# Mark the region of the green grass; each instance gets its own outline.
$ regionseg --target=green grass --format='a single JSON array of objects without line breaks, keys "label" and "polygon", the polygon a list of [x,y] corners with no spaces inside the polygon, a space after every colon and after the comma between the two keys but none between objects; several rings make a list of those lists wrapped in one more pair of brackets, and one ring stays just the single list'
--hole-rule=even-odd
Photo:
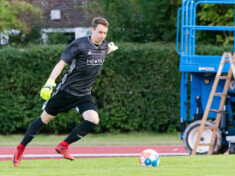
[{"label": "green grass", "polygon": [[235,172],[235,155],[215,155],[211,156],[188,156],[166,157],[160,157],[160,165],[156,168],[149,168],[141,167],[138,162],[138,158],[128,157],[130,158],[87,158],[75,159],[75,161],[68,161],[63,159],[53,160],[23,160],[20,166],[16,168],[12,165],[10,161],[6,161],[0,162],[0,176],[59,176],[127,176],[149,176],[153,175],[162,176],[232,176]]},{"label": "green grass", "polygon": [[[132,132],[133,133],[110,134],[112,133],[104,134],[92,134],[88,135],[84,138],[78,142],[77,142],[71,145],[76,146],[94,146],[99,145],[97,146],[112,145],[179,145],[183,144],[181,140],[180,139],[179,133],[161,134],[152,133],[144,132]],[[54,146],[66,138],[67,135],[37,135],[29,145],[30,146]],[[0,135],[0,147],[7,146],[15,146],[19,144],[23,137],[23,135]]]}]

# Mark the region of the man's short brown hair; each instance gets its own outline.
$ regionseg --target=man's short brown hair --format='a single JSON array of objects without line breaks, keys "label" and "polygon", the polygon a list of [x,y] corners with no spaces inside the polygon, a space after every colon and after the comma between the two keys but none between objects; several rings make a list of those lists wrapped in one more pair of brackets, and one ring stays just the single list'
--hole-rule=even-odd
[{"label": "man's short brown hair", "polygon": [[95,17],[92,21],[92,26],[95,30],[98,25],[99,24],[100,24],[107,27],[108,28],[109,27],[109,23],[108,22],[105,18],[99,17]]}]

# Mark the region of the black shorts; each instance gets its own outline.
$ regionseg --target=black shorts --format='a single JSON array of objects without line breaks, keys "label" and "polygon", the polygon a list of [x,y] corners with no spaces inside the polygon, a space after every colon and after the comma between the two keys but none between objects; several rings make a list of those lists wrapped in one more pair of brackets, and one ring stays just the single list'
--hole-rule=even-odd
[{"label": "black shorts", "polygon": [[86,111],[89,110],[95,110],[97,113],[98,111],[97,107],[91,95],[87,95],[79,97],[75,96],[72,95],[64,91],[59,90],[59,91],[48,100],[44,103],[43,108],[48,114],[55,116],[59,113],[66,112],[67,112],[73,108],[78,107],[79,109],[79,113],[81,114]]}]

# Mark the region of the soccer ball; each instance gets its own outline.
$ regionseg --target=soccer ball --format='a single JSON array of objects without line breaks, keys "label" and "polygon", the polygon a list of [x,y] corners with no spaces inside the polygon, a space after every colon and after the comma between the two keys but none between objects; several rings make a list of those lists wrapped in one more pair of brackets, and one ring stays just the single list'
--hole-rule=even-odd
[{"label": "soccer ball", "polygon": [[160,160],[159,155],[157,152],[151,149],[147,149],[145,150],[144,150],[141,154],[139,158],[139,163],[140,161],[141,166],[147,167],[151,166],[154,167],[158,166]]}]

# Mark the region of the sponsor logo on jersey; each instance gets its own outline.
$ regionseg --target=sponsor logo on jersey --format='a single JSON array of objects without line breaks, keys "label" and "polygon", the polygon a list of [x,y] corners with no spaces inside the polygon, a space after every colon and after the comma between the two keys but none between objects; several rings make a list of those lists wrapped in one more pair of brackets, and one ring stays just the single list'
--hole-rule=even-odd
[{"label": "sponsor logo on jersey", "polygon": [[103,65],[104,60],[100,59],[88,59],[87,61],[87,65]]}]

